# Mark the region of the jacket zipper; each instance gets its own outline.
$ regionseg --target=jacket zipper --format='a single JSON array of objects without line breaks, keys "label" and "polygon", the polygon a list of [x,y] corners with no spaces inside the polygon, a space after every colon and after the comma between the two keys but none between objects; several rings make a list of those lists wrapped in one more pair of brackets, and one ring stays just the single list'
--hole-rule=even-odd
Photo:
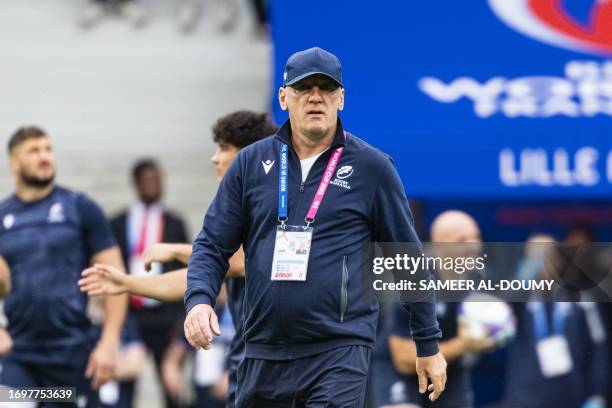
[{"label": "jacket zipper", "polygon": [[347,259],[347,255],[343,256],[342,273],[341,297],[340,323],[343,322],[345,314],[348,304],[348,276]]}]

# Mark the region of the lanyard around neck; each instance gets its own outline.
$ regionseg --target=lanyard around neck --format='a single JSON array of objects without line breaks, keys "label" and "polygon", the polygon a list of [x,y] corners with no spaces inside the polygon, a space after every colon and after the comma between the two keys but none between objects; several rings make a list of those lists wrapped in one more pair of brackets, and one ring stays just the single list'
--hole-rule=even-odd
[{"label": "lanyard around neck", "polygon": [[[333,175],[343,153],[344,147],[338,147],[333,152],[329,160],[325,171],[323,175],[305,219],[307,227],[314,222],[316,215],[325,195],[327,189],[331,181]],[[288,146],[282,142],[280,149],[280,164],[278,194],[279,196],[278,211],[278,219],[283,226],[288,218]]]},{"label": "lanyard around neck", "polygon": [[555,302],[552,306],[552,331],[549,325],[545,305],[541,302],[530,302],[529,307],[533,316],[534,333],[537,340],[541,340],[552,335],[564,335],[566,318],[570,310],[570,305],[565,302]]}]

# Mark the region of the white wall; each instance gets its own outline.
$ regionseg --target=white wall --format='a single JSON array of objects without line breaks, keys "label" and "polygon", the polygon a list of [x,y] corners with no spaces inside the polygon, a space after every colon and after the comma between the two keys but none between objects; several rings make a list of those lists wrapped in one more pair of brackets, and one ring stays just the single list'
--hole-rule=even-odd
[{"label": "white wall", "polygon": [[217,4],[208,1],[201,27],[192,35],[183,35],[177,28],[174,12],[175,2],[152,0],[144,2],[155,15],[150,25],[139,31],[117,18],[109,19],[91,31],[83,32],[76,24],[77,15],[85,3],[80,0],[1,0],[0,5],[0,150],[0,194],[3,198],[12,191],[13,183],[8,171],[5,149],[7,139],[20,124],[38,124],[49,131],[58,156],[58,183],[90,193],[110,214],[133,200],[127,174],[134,159],[144,155],[159,157],[167,173],[166,204],[187,216],[192,235],[199,229],[204,212],[217,186],[209,159],[214,150],[209,129],[217,117],[237,109],[267,110],[269,105],[270,45],[253,37],[251,12],[246,3],[241,4],[241,17],[236,31],[226,35],[215,31],[213,14]]}]

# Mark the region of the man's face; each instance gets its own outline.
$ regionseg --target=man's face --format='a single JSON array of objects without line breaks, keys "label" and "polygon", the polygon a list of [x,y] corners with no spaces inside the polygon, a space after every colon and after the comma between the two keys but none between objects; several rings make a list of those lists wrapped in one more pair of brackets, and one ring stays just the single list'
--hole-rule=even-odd
[{"label": "man's face", "polygon": [[230,166],[232,162],[237,156],[240,150],[240,149],[233,145],[229,144],[219,144],[218,148],[212,157],[211,156],[211,161],[215,168],[217,175],[217,180],[221,181]]},{"label": "man's face", "polygon": [[50,140],[47,136],[29,139],[16,147],[11,154],[10,159],[11,170],[20,183],[33,187],[43,188],[48,186],[53,182],[55,175],[55,162],[53,150]]},{"label": "man's face", "polygon": [[331,79],[321,75],[315,75],[306,78],[292,85],[279,89],[279,100],[281,108],[289,111],[289,115],[292,125],[297,126],[303,134],[314,139],[320,139],[326,136],[337,123],[337,112],[344,108],[344,89]]},{"label": "man's face", "polygon": [[148,167],[143,170],[136,181],[135,186],[139,197],[142,202],[149,205],[159,201],[162,195],[162,177],[159,170],[152,167]]}]

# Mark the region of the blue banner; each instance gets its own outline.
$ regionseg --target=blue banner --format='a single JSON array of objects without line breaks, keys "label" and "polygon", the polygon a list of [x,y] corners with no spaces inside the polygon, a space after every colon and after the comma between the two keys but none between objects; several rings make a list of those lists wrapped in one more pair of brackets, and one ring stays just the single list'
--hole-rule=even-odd
[{"label": "blue banner", "polygon": [[[612,62],[606,59],[612,55],[612,2],[568,0],[408,1],[333,1],[313,0],[306,3],[276,0],[271,3],[275,52],[275,88],[280,87],[285,61],[293,52],[317,45],[336,54],[343,62],[346,105],[341,115],[347,129],[393,156],[409,196],[417,198],[539,198],[572,199],[612,197]],[[274,100],[274,111],[277,121],[287,118]]]}]

